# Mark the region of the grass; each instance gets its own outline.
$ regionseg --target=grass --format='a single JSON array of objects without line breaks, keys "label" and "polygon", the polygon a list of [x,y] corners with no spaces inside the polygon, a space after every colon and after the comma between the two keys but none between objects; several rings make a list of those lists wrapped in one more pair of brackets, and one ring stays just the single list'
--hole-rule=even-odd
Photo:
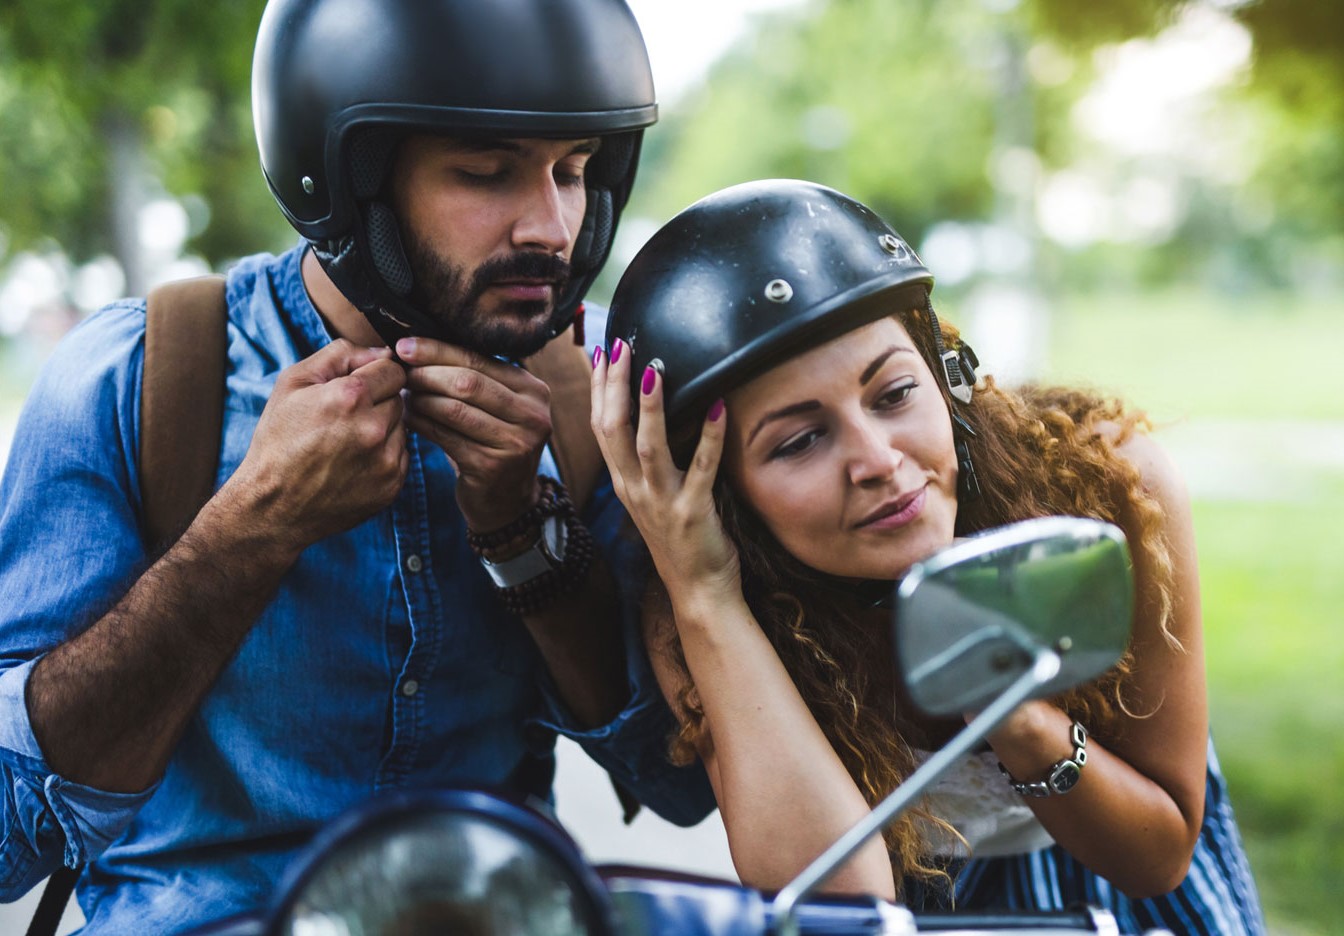
[{"label": "grass", "polygon": [[1344,868],[1344,702],[1339,686],[1344,667],[1344,577],[1339,571],[1338,547],[1344,532],[1344,459],[1320,459],[1304,469],[1298,454],[1274,448],[1273,424],[1325,424],[1338,440],[1344,432],[1344,397],[1334,384],[1331,362],[1344,347],[1344,300],[1307,302],[1274,296],[1224,298],[1174,293],[1153,297],[1076,298],[1059,303],[1052,320],[1051,377],[1120,391],[1163,421],[1233,420],[1253,431],[1231,438],[1211,470],[1240,471],[1252,464],[1262,467],[1272,499],[1199,496],[1200,485],[1192,483],[1201,572],[1212,725],[1220,757],[1271,928],[1276,933],[1321,934],[1337,931],[1338,887]]},{"label": "grass", "polygon": [[1344,667],[1344,643],[1337,634],[1344,594],[1335,549],[1344,521],[1344,487],[1341,483],[1315,504],[1197,504],[1195,513],[1201,553],[1213,725],[1220,753],[1268,916],[1301,932],[1329,933],[1337,926],[1338,884],[1344,865],[1344,744],[1337,733],[1344,720],[1344,696],[1337,690]]}]

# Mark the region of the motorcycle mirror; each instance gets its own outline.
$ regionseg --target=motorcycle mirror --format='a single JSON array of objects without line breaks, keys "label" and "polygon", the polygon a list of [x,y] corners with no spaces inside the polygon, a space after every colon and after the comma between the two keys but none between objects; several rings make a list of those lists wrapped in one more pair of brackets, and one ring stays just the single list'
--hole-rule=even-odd
[{"label": "motorcycle mirror", "polygon": [[935,717],[978,713],[897,788],[778,893],[770,908],[777,934],[795,936],[800,931],[797,910],[800,901],[978,745],[1023,701],[1055,694],[1101,674],[1118,660],[1129,642],[1133,600],[1129,554],[1123,533],[1111,524],[1089,519],[1052,517],[1014,523],[958,543],[913,566],[895,589],[893,643],[898,673],[913,703]]},{"label": "motorcycle mirror", "polygon": [[1053,695],[1100,675],[1117,661],[1128,645],[1134,599],[1126,537],[1116,526],[1096,520],[1066,517],[1049,517],[1014,523],[958,543],[913,567],[897,587],[892,632],[898,670],[912,702],[931,716],[952,716],[983,709],[1032,666],[1037,648],[1049,648],[1060,654],[1060,672],[1030,694],[1033,699]]},{"label": "motorcycle mirror", "polygon": [[607,894],[571,840],[552,821],[518,804],[475,791],[446,790],[392,794],[349,813],[312,842],[274,909],[267,936],[353,936],[358,933],[385,936],[427,936],[448,933],[477,936],[540,932],[552,936],[611,936],[614,932]]}]

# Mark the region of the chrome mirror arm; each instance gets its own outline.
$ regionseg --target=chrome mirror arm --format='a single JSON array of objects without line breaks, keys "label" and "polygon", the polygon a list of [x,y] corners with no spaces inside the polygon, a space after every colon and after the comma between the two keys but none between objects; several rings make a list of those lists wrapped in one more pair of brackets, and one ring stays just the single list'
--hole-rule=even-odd
[{"label": "chrome mirror arm", "polygon": [[1019,705],[1060,672],[1061,656],[1054,649],[1042,648],[1036,652],[1031,667],[985,708],[941,749],[936,752],[892,793],[824,852],[778,893],[771,905],[772,925],[777,936],[798,936],[797,905],[875,834],[879,834],[889,822],[986,737]]}]

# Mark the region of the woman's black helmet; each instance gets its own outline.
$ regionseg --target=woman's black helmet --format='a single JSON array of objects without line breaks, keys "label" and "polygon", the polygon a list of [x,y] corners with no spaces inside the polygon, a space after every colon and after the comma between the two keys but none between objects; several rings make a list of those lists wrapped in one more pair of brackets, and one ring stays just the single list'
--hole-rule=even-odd
[{"label": "woman's black helmet", "polygon": [[669,436],[677,463],[687,464],[707,408],[717,398],[806,349],[889,314],[926,305],[934,279],[908,244],[868,207],[832,189],[800,180],[764,180],[730,187],[696,202],[662,227],[639,252],[622,277],[612,299],[606,337],[608,348],[617,337],[629,344],[635,381],[654,358],[661,361]]},{"label": "woman's black helmet", "polygon": [[587,170],[588,206],[572,259],[572,279],[558,304],[572,313],[606,260],[616,224],[633,184],[643,129],[656,121],[657,109],[647,52],[637,23],[623,0],[270,0],[262,19],[254,57],[252,83],[254,124],[265,177],[286,218],[310,243],[333,281],[389,342],[407,333],[435,335],[434,321],[405,301],[413,282],[392,211],[380,196],[392,152],[402,136],[413,131],[508,137],[573,138],[604,137]]}]

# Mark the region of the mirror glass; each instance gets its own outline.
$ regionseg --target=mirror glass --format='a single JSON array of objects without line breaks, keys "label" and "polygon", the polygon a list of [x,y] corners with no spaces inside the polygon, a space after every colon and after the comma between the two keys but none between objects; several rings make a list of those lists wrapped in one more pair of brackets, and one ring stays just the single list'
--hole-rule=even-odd
[{"label": "mirror glass", "polygon": [[1098,676],[1115,663],[1127,646],[1132,622],[1133,588],[1128,550],[1123,533],[1113,525],[1090,519],[1052,517],[1014,523],[957,543],[911,569],[896,589],[893,638],[898,670],[912,701],[931,716],[953,716],[982,709],[1030,667],[1039,647],[1055,649],[1062,655],[1061,672],[1033,696],[1047,697]]},{"label": "mirror glass", "polygon": [[302,888],[280,931],[295,936],[421,936],[450,933],[460,936],[498,936],[521,933],[574,936],[604,931],[578,896],[579,888],[563,861],[528,839],[481,816],[458,813],[423,813],[380,823],[344,842],[327,856]]}]

